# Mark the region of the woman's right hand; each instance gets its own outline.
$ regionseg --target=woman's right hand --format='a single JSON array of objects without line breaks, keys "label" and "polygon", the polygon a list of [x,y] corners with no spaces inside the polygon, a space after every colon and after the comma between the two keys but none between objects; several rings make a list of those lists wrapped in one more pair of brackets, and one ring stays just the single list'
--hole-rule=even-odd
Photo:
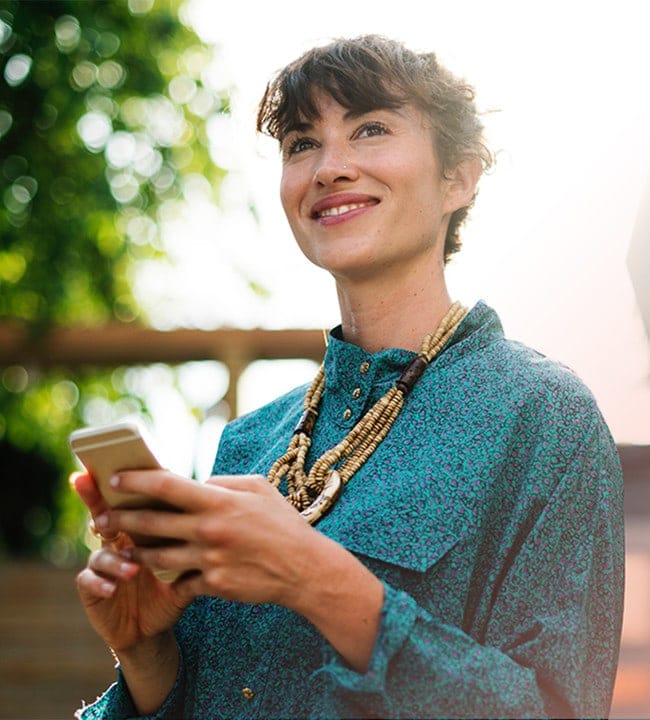
[{"label": "woman's right hand", "polygon": [[[134,545],[126,534],[122,534],[112,542],[104,540],[100,549],[94,551],[89,557],[86,568],[80,572],[77,578],[77,589],[86,613],[92,626],[108,645],[118,653],[136,650],[170,631],[191,598],[181,596],[172,584],[159,581],[149,569],[129,561],[129,550]],[[77,474],[72,480],[73,487],[89,510],[93,520],[108,509],[92,477],[87,474]]]}]

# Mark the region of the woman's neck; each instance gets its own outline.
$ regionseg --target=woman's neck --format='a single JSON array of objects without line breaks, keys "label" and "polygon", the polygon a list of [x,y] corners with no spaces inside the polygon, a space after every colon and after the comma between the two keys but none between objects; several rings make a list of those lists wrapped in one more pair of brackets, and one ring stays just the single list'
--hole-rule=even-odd
[{"label": "woman's neck", "polygon": [[417,272],[415,276],[388,281],[384,278],[353,283],[337,279],[337,292],[341,314],[343,338],[369,352],[374,352],[391,346],[419,352],[423,338],[437,328],[452,302],[447,289],[442,268],[438,268],[433,272]]}]

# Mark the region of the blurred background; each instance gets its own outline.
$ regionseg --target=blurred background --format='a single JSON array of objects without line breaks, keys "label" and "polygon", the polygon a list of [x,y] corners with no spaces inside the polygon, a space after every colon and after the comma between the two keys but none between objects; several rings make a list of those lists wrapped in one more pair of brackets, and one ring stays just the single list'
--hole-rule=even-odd
[{"label": "blurred background", "polygon": [[476,86],[489,141],[499,156],[495,170],[483,179],[478,200],[464,234],[464,249],[448,269],[453,294],[468,304],[481,297],[498,310],[508,334],[573,367],[592,389],[619,446],[625,470],[627,529],[627,596],[621,661],[612,716],[650,718],[650,119],[648,5],[643,1],[440,3],[415,2],[358,4],[333,0],[318,8],[286,1],[280,8],[246,0],[225,5],[214,0],[0,1],[0,473],[3,490],[0,515],[0,718],[70,717],[83,699],[91,701],[113,677],[111,657],[87,629],[74,592],[74,574],[86,555],[85,514],[66,484],[75,465],[66,445],[70,430],[137,414],[149,423],[161,460],[173,470],[202,479],[208,476],[220,433],[226,421],[311,378],[324,348],[322,330],[339,322],[331,280],[304,260],[295,247],[278,201],[279,157],[273,142],[254,134],[255,105],[272,73],[309,47],[337,36],[375,32],[392,36],[419,50],[436,51],[442,62]]}]

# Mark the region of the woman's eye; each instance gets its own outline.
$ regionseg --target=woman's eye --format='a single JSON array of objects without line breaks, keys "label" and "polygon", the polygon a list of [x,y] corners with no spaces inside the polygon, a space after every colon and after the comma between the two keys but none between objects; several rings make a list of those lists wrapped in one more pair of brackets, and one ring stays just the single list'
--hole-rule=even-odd
[{"label": "woman's eye", "polygon": [[294,155],[305,151],[314,147],[315,145],[314,141],[307,137],[298,137],[288,143],[285,151],[285,155],[288,156]]},{"label": "woman's eye", "polygon": [[359,137],[370,137],[382,135],[387,134],[388,130],[386,126],[379,122],[373,122],[375,121],[366,123],[359,129],[358,134]]}]

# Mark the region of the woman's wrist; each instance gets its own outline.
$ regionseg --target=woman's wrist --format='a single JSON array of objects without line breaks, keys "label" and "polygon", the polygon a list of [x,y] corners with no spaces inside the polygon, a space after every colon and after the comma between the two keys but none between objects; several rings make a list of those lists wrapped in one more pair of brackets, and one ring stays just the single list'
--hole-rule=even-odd
[{"label": "woman's wrist", "polygon": [[162,705],[174,686],[180,665],[179,651],[173,632],[169,630],[130,647],[118,650],[112,649],[120,664],[120,668],[136,708],[140,714],[152,714]]},{"label": "woman's wrist", "polygon": [[126,661],[131,663],[146,662],[167,658],[177,654],[177,644],[172,630],[170,629],[148,638],[143,639],[137,643],[131,646],[123,648],[112,647],[111,649],[114,655],[119,659],[121,663]]},{"label": "woman's wrist", "polygon": [[150,637],[146,637],[127,647],[122,648],[113,646],[111,649],[119,658],[128,657],[136,659],[141,656],[149,656],[163,653],[171,647],[176,647],[176,641],[173,630],[169,629]]},{"label": "woman's wrist", "polygon": [[380,580],[355,556],[338,543],[319,533],[310,552],[305,553],[304,578],[301,589],[287,605],[293,610],[303,616],[316,627],[351,667],[363,673],[368,667],[377,636],[384,599],[384,587]]}]

